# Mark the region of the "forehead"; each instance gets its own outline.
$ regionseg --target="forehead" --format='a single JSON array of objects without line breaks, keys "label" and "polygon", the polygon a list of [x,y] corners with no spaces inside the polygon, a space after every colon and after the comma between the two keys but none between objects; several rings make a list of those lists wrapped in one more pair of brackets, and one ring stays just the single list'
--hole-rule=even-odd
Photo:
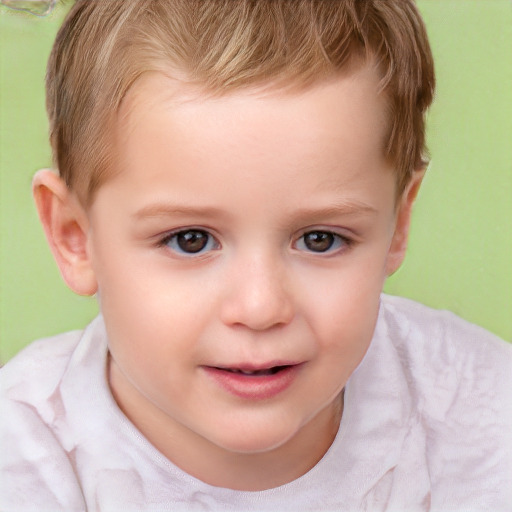
[{"label": "forehead", "polygon": [[388,125],[387,99],[379,90],[379,73],[373,65],[364,65],[349,74],[334,76],[307,87],[278,87],[271,83],[224,93],[206,90],[199,85],[191,85],[159,73],[148,73],[138,80],[125,97],[119,111],[115,132],[118,143],[124,144],[144,125],[156,124],[158,116],[164,112],[172,116],[175,121],[174,136],[191,135],[192,123],[186,121],[201,119],[202,134],[196,131],[195,136],[209,138],[206,133],[208,129],[217,131],[228,122],[242,129],[247,126],[255,140],[258,134],[270,134],[275,127],[281,139],[286,133],[298,143],[302,138],[323,140],[327,143],[338,136],[351,137],[357,145],[364,142],[383,152]]},{"label": "forehead", "polygon": [[[162,75],[148,75],[135,86],[122,106],[115,132],[116,172],[99,187],[92,209],[112,216],[114,204],[124,211],[123,216],[136,220],[137,212],[160,211],[188,212],[215,212],[225,219],[251,219],[265,225],[285,225],[298,209],[318,211],[356,206],[376,211],[391,211],[395,195],[394,174],[384,155],[383,144],[386,127],[386,101],[378,91],[379,76],[372,68],[365,68],[351,75],[323,82],[302,91],[287,91],[258,88],[217,96],[181,84]],[[99,203],[107,207],[94,208]]]}]

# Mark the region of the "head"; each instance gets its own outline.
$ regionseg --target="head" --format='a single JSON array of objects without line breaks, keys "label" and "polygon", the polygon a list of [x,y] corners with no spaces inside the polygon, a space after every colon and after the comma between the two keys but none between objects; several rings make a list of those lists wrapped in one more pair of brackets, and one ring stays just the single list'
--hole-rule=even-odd
[{"label": "head", "polygon": [[[379,296],[386,276],[398,268],[404,256],[411,210],[424,168],[424,115],[433,95],[433,69],[424,27],[411,1],[188,0],[139,2],[77,2],[59,34],[49,64],[48,95],[52,143],[60,176],[45,172],[34,178],[35,196],[48,239],[65,280],[78,294],[98,293],[109,339],[111,388],[122,409],[163,453],[194,475],[216,485],[253,489],[274,486],[302,474],[318,460],[332,441],[341,408],[342,389],[370,345],[379,307]],[[262,471],[254,461],[280,460]]]}]

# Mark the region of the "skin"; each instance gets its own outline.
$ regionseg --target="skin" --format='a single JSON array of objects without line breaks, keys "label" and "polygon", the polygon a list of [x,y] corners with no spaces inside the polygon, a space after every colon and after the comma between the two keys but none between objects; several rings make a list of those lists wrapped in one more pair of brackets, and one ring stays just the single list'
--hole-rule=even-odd
[{"label": "skin", "polygon": [[[322,458],[335,437],[342,414],[344,385],[369,348],[378,312],[379,296],[386,276],[395,271],[404,258],[411,208],[423,173],[417,170],[403,196],[396,201],[394,171],[382,152],[386,128],[385,99],[377,93],[379,75],[368,65],[355,72],[295,93],[253,89],[213,98],[159,75],[149,75],[136,84],[122,105],[114,143],[119,171],[102,186],[87,211],[54,173],[42,170],[34,179],[34,192],[42,223],[64,279],[78,294],[98,293],[109,337],[109,381],[112,393],[123,412],[157,449],[185,471],[209,484],[243,490],[266,489],[287,483],[307,472]],[[290,385],[270,398],[240,397],[226,390],[205,368],[237,368],[250,363],[261,367],[276,361],[298,364]],[[200,230],[208,241],[204,249],[192,254],[182,252],[175,231]],[[333,246],[307,245],[304,233],[321,232]]]}]

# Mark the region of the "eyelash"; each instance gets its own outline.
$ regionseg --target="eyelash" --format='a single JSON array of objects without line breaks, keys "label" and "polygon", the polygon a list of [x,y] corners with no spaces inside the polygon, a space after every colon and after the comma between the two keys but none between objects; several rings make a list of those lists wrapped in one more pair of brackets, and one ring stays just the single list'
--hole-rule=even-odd
[{"label": "eyelash", "polygon": [[[199,228],[188,228],[177,230],[167,234],[158,242],[158,247],[165,247],[169,250],[183,257],[200,257],[206,253],[220,249],[221,245],[216,238],[207,230]],[[299,251],[317,255],[332,255],[347,251],[354,245],[355,241],[348,237],[332,231],[324,229],[310,229],[304,233],[291,245],[294,249]],[[327,247],[323,250],[316,251],[307,247],[306,236],[313,235],[320,239],[321,244],[325,239],[325,235],[332,238],[327,243]],[[178,245],[180,235],[186,238],[187,236],[192,243],[199,241],[201,237],[205,236],[206,240],[203,246],[200,242],[196,251],[187,251]],[[305,247],[301,249],[296,246],[301,245]],[[174,242],[175,247],[171,247],[171,242]],[[207,247],[213,245],[213,247]]]}]

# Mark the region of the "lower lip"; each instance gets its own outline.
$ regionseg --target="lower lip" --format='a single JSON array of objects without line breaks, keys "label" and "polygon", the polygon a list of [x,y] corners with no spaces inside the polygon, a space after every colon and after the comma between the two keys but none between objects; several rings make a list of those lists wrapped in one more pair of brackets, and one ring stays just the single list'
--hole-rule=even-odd
[{"label": "lower lip", "polygon": [[302,365],[298,364],[287,367],[273,375],[263,375],[259,376],[236,373],[212,367],[203,367],[207,374],[218,384],[231,394],[243,399],[252,400],[264,400],[273,398],[288,389],[295,379]]}]

